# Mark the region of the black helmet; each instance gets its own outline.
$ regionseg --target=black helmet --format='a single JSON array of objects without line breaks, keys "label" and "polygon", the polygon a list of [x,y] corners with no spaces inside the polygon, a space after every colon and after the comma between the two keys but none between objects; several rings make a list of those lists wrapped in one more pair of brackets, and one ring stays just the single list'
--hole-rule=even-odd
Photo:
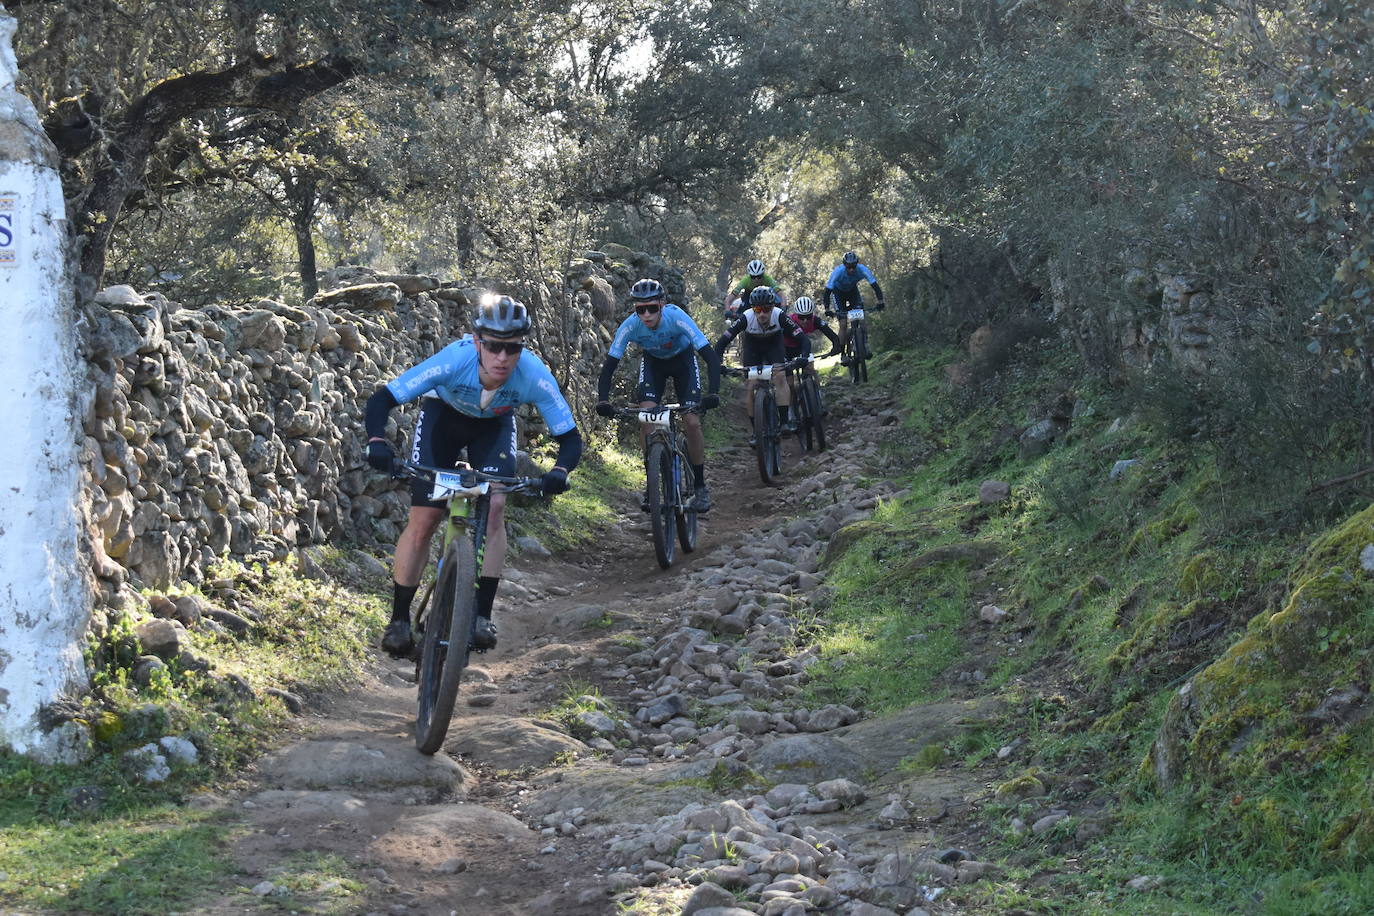
[{"label": "black helmet", "polygon": [[860,259],[856,252],[851,250],[845,253],[842,258],[842,263],[847,266],[857,265]]},{"label": "black helmet", "polygon": [[774,292],[771,287],[761,286],[753,289],[750,293],[749,302],[750,306],[772,305],[775,304]]},{"label": "black helmet", "polygon": [[631,299],[637,301],[649,301],[663,299],[666,294],[663,286],[657,279],[645,278],[638,281],[632,286],[630,291]]},{"label": "black helmet", "polygon": [[530,328],[530,321],[526,305],[509,296],[502,295],[487,298],[478,306],[473,321],[474,330],[493,338],[511,338],[527,334]]}]

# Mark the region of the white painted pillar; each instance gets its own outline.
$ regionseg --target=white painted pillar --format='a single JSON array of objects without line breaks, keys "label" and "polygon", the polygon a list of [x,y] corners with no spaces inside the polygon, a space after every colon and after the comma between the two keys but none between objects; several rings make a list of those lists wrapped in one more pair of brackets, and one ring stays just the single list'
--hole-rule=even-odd
[{"label": "white painted pillar", "polygon": [[73,290],[66,251],[67,229],[56,154],[43,132],[31,101],[16,90],[17,66],[12,46],[16,20],[0,9],[0,328],[0,433],[6,446],[0,454],[0,745],[44,759],[59,759],[72,736],[46,732],[39,724],[39,708],[57,698],[84,690],[87,682],[80,644],[89,618],[91,596],[78,546],[79,424],[77,411],[78,369]]}]

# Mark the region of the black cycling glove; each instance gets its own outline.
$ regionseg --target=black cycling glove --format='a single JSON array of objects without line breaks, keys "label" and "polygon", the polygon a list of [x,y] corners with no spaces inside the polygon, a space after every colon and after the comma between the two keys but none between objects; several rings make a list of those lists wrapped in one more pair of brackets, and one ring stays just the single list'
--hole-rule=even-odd
[{"label": "black cycling glove", "polygon": [[600,416],[609,418],[614,416],[614,410],[609,401],[598,401],[595,405],[594,410]]},{"label": "black cycling glove", "polygon": [[390,473],[393,468],[395,457],[394,451],[388,442],[380,441],[368,442],[367,449],[367,460],[369,465],[379,472]]},{"label": "black cycling glove", "polygon": [[720,399],[718,394],[714,393],[708,393],[702,398],[701,407],[704,410],[708,410],[718,408],[720,404]]},{"label": "black cycling glove", "polygon": [[540,480],[541,491],[544,495],[551,496],[566,492],[569,488],[567,472],[560,468],[555,468],[543,474]]}]

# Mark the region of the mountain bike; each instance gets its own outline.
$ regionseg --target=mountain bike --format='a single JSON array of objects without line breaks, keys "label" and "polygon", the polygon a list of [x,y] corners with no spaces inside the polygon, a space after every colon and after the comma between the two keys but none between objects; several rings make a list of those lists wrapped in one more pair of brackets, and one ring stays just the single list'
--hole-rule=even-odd
[{"label": "mountain bike", "polygon": [[775,370],[794,368],[806,362],[803,356],[779,364],[747,367],[722,367],[722,371],[748,380],[755,383],[752,395],[752,416],[754,447],[761,479],[765,485],[771,485],[781,478],[781,438],[777,410],[776,395],[772,381],[772,375]]},{"label": "mountain bike", "polygon": [[796,374],[800,380],[793,385],[795,405],[797,410],[798,422],[797,437],[803,450],[826,451],[826,438],[823,419],[823,407],[819,382],[812,368],[814,356],[805,357],[802,370]]},{"label": "mountain bike", "polygon": [[646,478],[646,495],[656,558],[661,568],[671,567],[675,556],[674,528],[684,553],[694,552],[697,542],[698,514],[693,505],[696,493],[685,435],[677,426],[677,414],[684,412],[700,413],[700,407],[662,404],[654,408],[615,408],[614,416],[618,419],[646,424],[650,427],[645,443],[644,458]]},{"label": "mountain bike", "polygon": [[422,478],[432,482],[431,499],[447,501],[447,513],[436,571],[419,605],[414,626],[419,644],[417,667],[417,715],[414,734],[417,748],[424,754],[434,754],[442,745],[457,697],[459,683],[473,647],[478,577],[483,557],[492,485],[500,485],[506,493],[540,493],[540,478],[494,476],[466,466],[445,469],[398,461],[393,476],[399,479]]},{"label": "mountain bike", "polygon": [[868,380],[867,356],[868,352],[865,312],[864,308],[852,308],[847,311],[848,333],[843,356],[847,359],[851,383],[858,384]]}]

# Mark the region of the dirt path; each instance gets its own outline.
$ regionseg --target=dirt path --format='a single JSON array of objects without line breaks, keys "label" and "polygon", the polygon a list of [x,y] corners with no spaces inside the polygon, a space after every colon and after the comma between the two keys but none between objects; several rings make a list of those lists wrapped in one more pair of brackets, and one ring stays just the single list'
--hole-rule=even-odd
[{"label": "dirt path", "polygon": [[[515,558],[497,606],[501,646],[476,662],[465,680],[444,751],[429,759],[415,752],[410,733],[414,705],[413,666],[378,657],[373,680],[323,709],[311,710],[292,742],[257,763],[247,788],[223,800],[224,807],[242,822],[231,851],[239,879],[221,897],[194,910],[198,914],[254,913],[274,909],[305,913],[546,914],[577,916],[617,912],[606,890],[605,837],[581,827],[598,818],[594,805],[547,826],[525,810],[532,793],[586,770],[605,772],[641,763],[619,754],[592,758],[586,745],[536,719],[576,683],[632,708],[624,699],[636,682],[620,662],[634,637],[645,645],[678,628],[701,580],[748,546],[746,534],[785,521],[798,511],[797,499],[761,487],[738,423],[729,433],[741,444],[725,448],[708,469],[716,507],[702,525],[699,549],[666,571],[658,569],[636,496],[626,494],[617,524],[579,557]],[[877,388],[856,392],[835,386],[831,452],[820,458],[800,455],[794,439],[788,443],[784,462],[791,480],[799,483],[831,471],[835,455],[852,445],[842,415],[891,407]],[[647,778],[667,760],[648,759],[637,773]],[[939,785],[931,797],[959,797],[959,787]]]}]

